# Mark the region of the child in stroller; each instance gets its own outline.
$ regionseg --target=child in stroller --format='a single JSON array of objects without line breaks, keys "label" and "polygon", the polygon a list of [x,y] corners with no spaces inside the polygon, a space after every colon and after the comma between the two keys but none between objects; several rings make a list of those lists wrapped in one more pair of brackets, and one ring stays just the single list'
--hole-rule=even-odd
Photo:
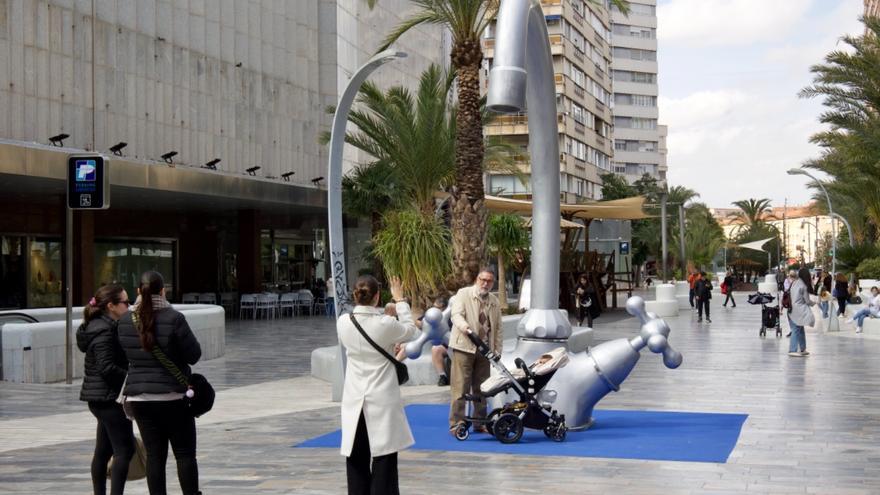
[{"label": "child in stroller", "polygon": [[767,328],[776,328],[776,338],[781,338],[782,334],[780,324],[779,306],[766,306],[776,298],[768,293],[759,292],[748,296],[748,303],[755,305],[760,304],[762,307],[761,327],[759,331],[759,337],[765,337]]},{"label": "child in stroller", "polygon": [[[545,354],[529,367],[520,357],[516,359],[517,370],[510,372],[500,361],[500,355],[496,354],[475,334],[468,332],[468,336],[482,356],[486,357],[499,374],[495,377],[491,377],[481,384],[481,395],[486,398],[511,390],[518,396],[517,400],[494,409],[484,418],[466,417],[454,432],[457,439],[463,441],[469,437],[469,430],[472,425],[485,426],[500,442],[508,444],[517,442],[522,436],[524,428],[541,429],[548,438],[560,442],[564,440],[567,432],[563,415],[558,414],[551,406],[556,397],[555,391],[543,390],[558,369],[568,363],[567,350],[563,346]],[[463,398],[470,401],[477,398],[467,393]]]}]

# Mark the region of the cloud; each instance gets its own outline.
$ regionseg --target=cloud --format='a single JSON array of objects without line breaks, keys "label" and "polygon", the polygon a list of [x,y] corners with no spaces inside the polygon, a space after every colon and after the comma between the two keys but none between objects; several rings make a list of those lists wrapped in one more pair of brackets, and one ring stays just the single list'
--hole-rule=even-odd
[{"label": "cloud", "polygon": [[814,0],[789,0],[785,1],[749,0],[671,0],[658,6],[658,37],[661,41],[690,42],[696,41],[705,46],[745,46],[767,41],[785,39],[808,12]]}]

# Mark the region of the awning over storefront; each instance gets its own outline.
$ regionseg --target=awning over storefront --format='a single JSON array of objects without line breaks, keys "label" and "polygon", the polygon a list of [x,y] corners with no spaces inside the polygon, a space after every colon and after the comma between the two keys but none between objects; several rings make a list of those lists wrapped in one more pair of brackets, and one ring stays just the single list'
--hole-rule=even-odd
[{"label": "awning over storefront", "polygon": [[[580,223],[570,221],[563,218],[559,220],[561,229],[583,229],[584,225]],[[525,228],[532,228],[532,217],[526,217]]]},{"label": "awning over storefront", "polygon": [[[640,196],[608,201],[601,201],[583,204],[560,204],[561,215],[581,219],[637,220],[651,217],[642,210],[646,198]],[[502,212],[528,214],[532,212],[532,201],[511,199],[486,195],[485,199],[488,210],[495,212]]]}]

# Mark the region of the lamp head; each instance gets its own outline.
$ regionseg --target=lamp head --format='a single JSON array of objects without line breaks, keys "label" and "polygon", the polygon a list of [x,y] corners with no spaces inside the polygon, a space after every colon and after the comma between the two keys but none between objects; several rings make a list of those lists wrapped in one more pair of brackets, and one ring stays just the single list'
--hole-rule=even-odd
[{"label": "lamp head", "polygon": [[800,168],[792,168],[787,171],[788,176],[789,175],[807,175],[806,171]]}]

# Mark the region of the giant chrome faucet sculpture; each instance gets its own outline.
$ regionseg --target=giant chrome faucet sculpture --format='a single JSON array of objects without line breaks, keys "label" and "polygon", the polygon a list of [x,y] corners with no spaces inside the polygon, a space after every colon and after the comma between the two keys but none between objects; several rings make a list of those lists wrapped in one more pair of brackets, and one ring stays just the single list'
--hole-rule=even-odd
[{"label": "giant chrome faucet sculpture", "polygon": [[[545,18],[539,0],[502,0],[498,13],[493,66],[489,76],[488,107],[494,111],[506,113],[520,112],[528,107],[529,149],[532,166],[533,216],[532,239],[532,287],[530,308],[517,327],[517,347],[503,356],[504,365],[511,369],[516,357],[530,363],[543,353],[561,345],[565,346],[573,331],[566,314],[558,309],[558,285],[560,238],[559,173],[558,131],[554,72]],[[664,321],[645,311],[643,299],[634,296],[627,303],[627,310],[642,321],[640,337],[607,342],[585,352],[570,353],[570,363],[557,372],[547,386],[548,390],[556,390],[558,399],[554,407],[565,416],[567,425],[572,428],[587,428],[592,422],[592,411],[595,404],[609,392],[618,389],[638,361],[641,349],[646,346],[654,352],[663,353],[666,366],[673,369],[681,363],[681,355],[667,344],[669,329]]]}]

